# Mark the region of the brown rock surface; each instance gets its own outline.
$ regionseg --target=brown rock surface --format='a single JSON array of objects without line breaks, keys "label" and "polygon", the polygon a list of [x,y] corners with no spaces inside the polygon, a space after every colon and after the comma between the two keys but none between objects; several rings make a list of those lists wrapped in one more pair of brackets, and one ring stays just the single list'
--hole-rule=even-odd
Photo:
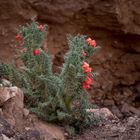
[{"label": "brown rock surface", "polygon": [[57,126],[50,124],[44,123],[46,122],[36,121],[35,124],[34,128],[40,132],[41,136],[45,138],[47,140],[55,140],[53,139],[60,140],[64,140],[65,138],[64,139],[64,134],[61,129]]},{"label": "brown rock surface", "polygon": [[70,140],[139,140],[140,138],[140,134],[139,136],[140,131],[139,127],[140,123],[140,118],[134,117],[129,117],[129,118],[121,122],[117,120],[113,120],[109,122],[103,123],[103,125],[98,127],[97,126],[92,128],[93,129],[86,130],[82,135],[78,135],[74,137],[69,139]]},{"label": "brown rock surface", "polygon": [[30,22],[32,18],[36,18],[40,22],[49,24],[49,31],[47,43],[50,53],[54,55],[55,67],[55,71],[59,71],[58,67],[63,61],[63,54],[67,51],[66,38],[66,34],[71,33],[71,34],[80,33],[89,35],[93,37],[97,40],[98,44],[102,46],[101,50],[96,56],[92,58],[92,63],[94,71],[99,73],[99,76],[97,78],[97,82],[98,83],[94,82],[94,89],[90,92],[96,102],[104,106],[104,100],[110,100],[109,105],[112,101],[116,106],[120,106],[118,112],[125,101],[135,107],[140,108],[139,97],[140,92],[139,88],[140,82],[140,35],[140,1],[138,0],[89,0],[84,1],[82,0],[71,0],[67,1],[63,0],[30,0],[10,1],[12,0],[3,1],[1,0],[0,3],[0,48],[0,60],[11,63],[13,60],[15,52],[15,44],[14,37],[17,29],[19,25],[25,25],[25,22]]},{"label": "brown rock surface", "polygon": [[0,90],[0,106],[2,106],[7,100],[11,99],[11,98],[16,96],[14,91],[13,93],[9,88],[5,88],[1,87]]}]

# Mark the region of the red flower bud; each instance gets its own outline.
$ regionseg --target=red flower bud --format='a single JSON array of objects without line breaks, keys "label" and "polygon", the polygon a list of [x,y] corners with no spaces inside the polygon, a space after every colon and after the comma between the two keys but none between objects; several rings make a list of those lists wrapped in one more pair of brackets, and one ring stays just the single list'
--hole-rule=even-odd
[{"label": "red flower bud", "polygon": [[34,57],[35,56],[39,55],[39,50],[38,49],[34,49],[33,52]]},{"label": "red flower bud", "polygon": [[92,71],[92,69],[90,68],[88,63],[84,62],[83,63],[82,68],[85,73],[88,73]]},{"label": "red flower bud", "polygon": [[15,37],[17,41],[21,41],[22,37],[18,34],[19,35],[15,35],[17,36]]},{"label": "red flower bud", "polygon": [[85,82],[83,82],[83,86],[82,84],[83,89],[89,89],[90,87],[90,85]]},{"label": "red flower bud", "polygon": [[85,83],[89,84],[89,85],[93,83],[92,79],[88,77],[85,78]]},{"label": "red flower bud", "polygon": [[90,46],[95,47],[96,46],[96,42],[97,41],[93,40],[90,42]]},{"label": "red flower bud", "polygon": [[86,41],[89,45],[92,40],[91,38],[87,38]]},{"label": "red flower bud", "polygon": [[82,68],[89,67],[89,64],[88,63],[84,61],[82,67]]},{"label": "red flower bud", "polygon": [[40,31],[42,31],[43,27],[44,26],[40,24],[40,25],[37,26],[37,29]]},{"label": "red flower bud", "polygon": [[93,80],[89,77],[88,76],[85,78],[85,82],[84,80],[82,87],[84,88],[82,89],[86,89],[90,88],[90,86],[93,82]]},{"label": "red flower bud", "polygon": [[92,68],[88,67],[83,70],[85,73],[88,73],[92,71]]}]

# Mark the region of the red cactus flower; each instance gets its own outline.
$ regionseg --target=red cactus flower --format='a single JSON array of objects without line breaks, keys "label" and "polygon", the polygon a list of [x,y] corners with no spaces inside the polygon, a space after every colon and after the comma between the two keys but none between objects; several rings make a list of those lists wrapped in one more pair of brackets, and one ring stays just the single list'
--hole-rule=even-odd
[{"label": "red cactus flower", "polygon": [[18,34],[19,35],[15,35],[17,36],[15,37],[17,41],[21,41],[22,37]]},{"label": "red cactus flower", "polygon": [[92,71],[92,69],[90,68],[88,63],[84,62],[83,63],[82,68],[85,73],[88,73]]},{"label": "red cactus flower", "polygon": [[87,38],[86,41],[89,45],[92,40],[91,38]]},{"label": "red cactus flower", "polygon": [[89,77],[88,76],[85,78],[85,82],[84,80],[82,87],[84,88],[82,89],[86,89],[90,88],[90,86],[93,82],[93,80]]},{"label": "red cactus flower", "polygon": [[84,61],[82,67],[83,69],[90,66],[89,65],[88,63]]},{"label": "red cactus flower", "polygon": [[86,68],[85,68],[82,70],[86,73],[90,73],[92,70],[92,68],[88,67]]},{"label": "red cactus flower", "polygon": [[89,84],[90,86],[93,82],[92,79],[90,77],[86,77],[85,79],[85,83]]},{"label": "red cactus flower", "polygon": [[90,85],[85,82],[83,82],[83,86],[82,84],[83,89],[89,89],[90,87]]},{"label": "red cactus flower", "polygon": [[43,27],[43,25],[39,24],[37,27],[38,30],[41,31],[42,31]]},{"label": "red cactus flower", "polygon": [[34,49],[33,52],[34,57],[35,56],[39,55],[39,50],[38,49]]},{"label": "red cactus flower", "polygon": [[96,46],[96,42],[97,41],[93,40],[90,42],[90,46],[95,47]]}]

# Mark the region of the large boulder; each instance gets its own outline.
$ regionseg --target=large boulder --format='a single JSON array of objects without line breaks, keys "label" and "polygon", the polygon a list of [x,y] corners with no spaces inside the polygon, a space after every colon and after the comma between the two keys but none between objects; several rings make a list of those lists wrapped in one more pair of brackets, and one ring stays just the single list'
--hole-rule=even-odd
[{"label": "large boulder", "polygon": [[30,114],[28,109],[24,108],[23,98],[24,98],[22,90],[16,87],[0,87],[0,112],[0,140],[9,140],[9,138],[12,138],[14,140],[55,140],[53,139],[60,140],[64,140],[64,134],[63,130],[59,127],[55,125],[43,122],[38,119],[36,115]]},{"label": "large boulder", "polygon": [[0,89],[0,93],[1,105],[2,113],[5,119],[14,127],[16,126],[16,128],[21,129],[22,126],[23,128],[23,111],[24,107],[23,100],[23,93],[19,88],[15,87],[1,87]]}]

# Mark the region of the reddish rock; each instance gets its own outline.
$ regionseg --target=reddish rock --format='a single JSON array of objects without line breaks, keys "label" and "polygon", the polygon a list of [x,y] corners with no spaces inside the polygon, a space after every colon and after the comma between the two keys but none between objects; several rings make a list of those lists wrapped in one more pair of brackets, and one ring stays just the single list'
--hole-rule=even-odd
[{"label": "reddish rock", "polygon": [[90,108],[92,109],[87,109],[86,111],[94,114],[92,115],[96,118],[101,118],[107,120],[114,119],[117,117],[115,116],[114,116],[110,110],[106,108],[96,109],[94,109]]},{"label": "reddish rock", "polygon": [[[5,119],[14,127],[16,126],[17,129],[21,129],[23,126],[22,127],[23,119],[23,106],[24,108],[23,99],[23,93],[19,88],[15,87],[3,87],[0,89],[1,93],[0,91],[0,97],[2,94],[2,98],[5,99],[2,105],[2,112]],[[10,96],[11,95],[13,96]]]},{"label": "reddish rock", "polygon": [[[2,101],[1,107],[0,118],[0,138],[6,140],[10,139],[9,138],[9,128],[11,133],[12,132],[16,131],[20,132],[14,136],[13,137],[25,140],[38,140],[40,137],[40,139],[53,140],[55,139],[60,140],[64,140],[64,134],[63,130],[59,127],[55,125],[51,124],[38,120],[37,116],[29,114],[29,110],[24,108],[23,99],[23,93],[19,88],[15,87],[1,87],[0,90],[0,99],[4,99]],[[8,96],[12,94],[13,96]],[[3,120],[1,117],[1,116],[4,118]],[[12,131],[10,130],[14,130],[15,131]],[[2,133],[2,137],[1,135]]]},{"label": "reddish rock", "polygon": [[8,88],[0,87],[0,106],[1,106],[8,100],[16,96],[15,92],[12,92],[10,88]]}]

